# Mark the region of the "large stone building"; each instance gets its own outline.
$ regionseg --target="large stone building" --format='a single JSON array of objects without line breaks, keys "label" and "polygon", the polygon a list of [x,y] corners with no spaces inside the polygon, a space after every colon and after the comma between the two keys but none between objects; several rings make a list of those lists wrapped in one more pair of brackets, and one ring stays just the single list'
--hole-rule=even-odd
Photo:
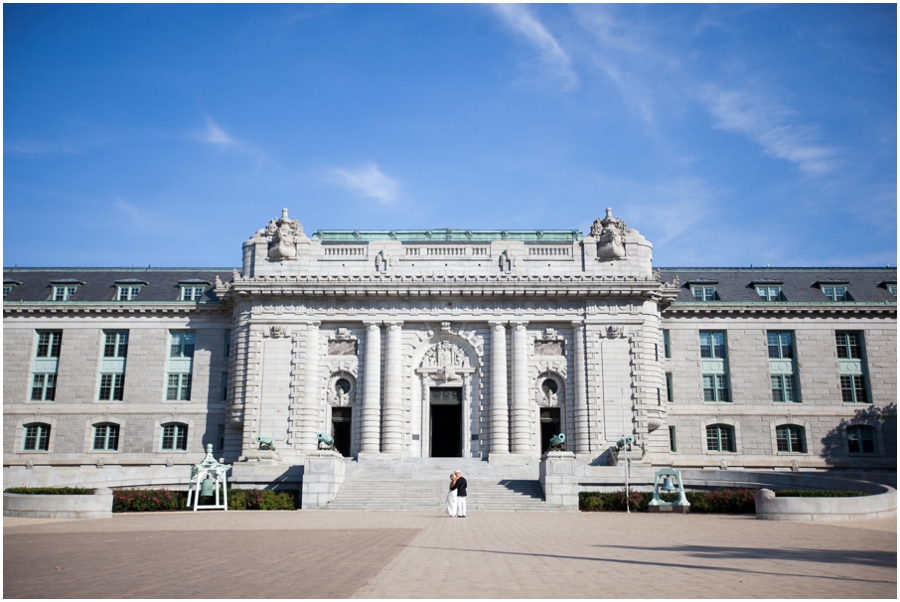
[{"label": "large stone building", "polygon": [[[119,467],[115,482],[138,484],[165,482],[164,470],[198,462],[207,443],[238,469],[245,465],[300,466],[317,446],[317,433],[333,434],[341,454],[358,459],[458,457],[507,467],[537,462],[553,433],[563,432],[582,472],[616,462],[616,440],[633,435],[641,465],[693,468],[896,470],[896,270],[867,268],[652,268],[652,244],[609,211],[584,234],[577,230],[474,230],[318,231],[309,238],[286,210],[244,243],[241,269],[5,268],[4,273],[4,479],[8,485],[97,479],[99,467]],[[273,439],[276,453],[259,450],[258,437]]]}]

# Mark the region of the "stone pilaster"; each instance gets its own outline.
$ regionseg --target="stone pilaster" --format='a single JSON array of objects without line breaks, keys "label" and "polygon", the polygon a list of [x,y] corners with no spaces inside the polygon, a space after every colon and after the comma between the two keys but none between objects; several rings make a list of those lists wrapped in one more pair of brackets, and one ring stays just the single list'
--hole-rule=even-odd
[{"label": "stone pilaster", "polygon": [[364,374],[364,389],[360,438],[360,453],[379,453],[381,410],[380,401],[381,379],[381,327],[379,322],[365,322],[366,330],[366,344]]},{"label": "stone pilaster", "polygon": [[401,397],[402,373],[401,356],[402,322],[387,323],[385,358],[385,375],[382,446],[382,453],[400,453],[402,446],[402,406]]},{"label": "stone pilaster", "polygon": [[318,409],[319,360],[320,352],[319,339],[320,341],[319,322],[310,322],[307,326],[305,340],[304,393],[303,402],[300,408],[299,442],[298,449],[302,452],[311,452],[317,449]]},{"label": "stone pilaster", "polygon": [[511,441],[511,454],[527,454],[532,451],[529,415],[529,397],[527,349],[527,324],[523,322],[513,323],[513,332],[512,343],[513,347],[512,364],[513,377],[512,382]]},{"label": "stone pilaster", "polygon": [[509,454],[509,415],[507,381],[507,346],[506,342],[507,330],[505,323],[499,322],[491,322],[491,365],[490,380],[491,384],[490,395],[490,447],[489,454]]},{"label": "stone pilaster", "polygon": [[584,323],[580,322],[573,322],[573,329],[574,349],[573,354],[574,376],[574,394],[575,442],[574,449],[576,453],[590,453],[590,442],[588,428],[588,415],[585,368],[586,356],[584,339],[585,335]]}]

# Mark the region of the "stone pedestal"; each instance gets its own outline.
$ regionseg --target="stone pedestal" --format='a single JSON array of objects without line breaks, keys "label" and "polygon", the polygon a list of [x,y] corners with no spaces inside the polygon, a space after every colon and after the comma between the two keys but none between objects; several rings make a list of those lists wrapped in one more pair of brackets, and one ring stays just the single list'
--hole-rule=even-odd
[{"label": "stone pedestal", "polygon": [[344,480],[345,471],[344,458],[337,451],[318,451],[308,453],[305,461],[302,486],[301,509],[312,509],[319,508],[334,500],[338,493]]},{"label": "stone pedestal", "polygon": [[545,496],[545,501],[549,504],[562,505],[574,510],[578,510],[578,481],[576,471],[576,458],[573,452],[558,451],[560,452],[547,452],[541,457],[540,474],[540,480]]}]

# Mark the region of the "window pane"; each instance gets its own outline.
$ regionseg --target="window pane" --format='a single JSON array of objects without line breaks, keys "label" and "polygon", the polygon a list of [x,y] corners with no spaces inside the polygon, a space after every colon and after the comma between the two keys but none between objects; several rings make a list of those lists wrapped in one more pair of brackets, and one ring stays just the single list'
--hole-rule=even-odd
[{"label": "window pane", "polygon": [[174,440],[175,434],[175,426],[171,425],[163,426],[163,432],[162,449],[166,449],[168,450],[173,449]]},{"label": "window pane", "polygon": [[700,335],[701,357],[708,358],[712,358],[712,342],[711,338],[710,333],[705,332],[701,332]]},{"label": "window pane", "polygon": [[708,426],[706,430],[707,434],[707,447],[708,451],[718,451],[719,449],[718,430],[716,426]]},{"label": "window pane", "polygon": [[776,431],[777,451],[782,452],[790,452],[789,434],[786,427],[777,427]]},{"label": "window pane", "polygon": [[773,400],[775,402],[781,402],[785,401],[784,397],[784,393],[782,389],[782,381],[780,375],[771,377]]},{"label": "window pane", "polygon": [[35,374],[34,377],[31,400],[43,400],[44,383],[45,375],[41,374]]},{"label": "window pane", "polygon": [[725,451],[734,452],[734,445],[731,428],[722,426],[720,429],[721,451]]},{"label": "window pane", "polygon": [[101,379],[99,399],[104,400],[110,400],[111,396],[112,382],[113,376],[109,374],[102,374]]},{"label": "window pane", "polygon": [[167,400],[178,400],[178,394],[179,376],[176,374],[170,374],[168,377],[167,396]]}]

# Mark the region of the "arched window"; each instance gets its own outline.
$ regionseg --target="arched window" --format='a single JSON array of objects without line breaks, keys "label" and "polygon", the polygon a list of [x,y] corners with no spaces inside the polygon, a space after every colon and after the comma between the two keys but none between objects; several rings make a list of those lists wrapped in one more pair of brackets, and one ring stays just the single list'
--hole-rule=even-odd
[{"label": "arched window", "polygon": [[735,444],[734,427],[724,424],[714,424],[706,427],[707,443],[707,450],[713,452],[735,452],[736,448]]},{"label": "arched window", "polygon": [[49,447],[49,439],[51,427],[49,424],[41,423],[33,423],[24,425],[25,432],[23,442],[23,450],[30,451],[48,451]]},{"label": "arched window", "polygon": [[161,450],[187,450],[187,445],[188,425],[181,423],[170,423],[162,425],[162,433]]},{"label": "arched window", "polygon": [[93,425],[93,450],[97,450],[116,451],[118,447],[119,429],[119,425],[111,423],[102,423]]},{"label": "arched window", "polygon": [[555,379],[550,378],[546,378],[541,384],[541,388],[545,395],[555,394],[558,392],[559,386]]},{"label": "arched window", "polygon": [[778,452],[799,453],[806,453],[804,428],[796,425],[781,425],[776,427],[776,440]]},{"label": "arched window", "polygon": [[877,448],[875,430],[873,427],[861,425],[855,425],[847,427],[847,434],[849,453],[855,453],[872,454],[877,453]]}]

